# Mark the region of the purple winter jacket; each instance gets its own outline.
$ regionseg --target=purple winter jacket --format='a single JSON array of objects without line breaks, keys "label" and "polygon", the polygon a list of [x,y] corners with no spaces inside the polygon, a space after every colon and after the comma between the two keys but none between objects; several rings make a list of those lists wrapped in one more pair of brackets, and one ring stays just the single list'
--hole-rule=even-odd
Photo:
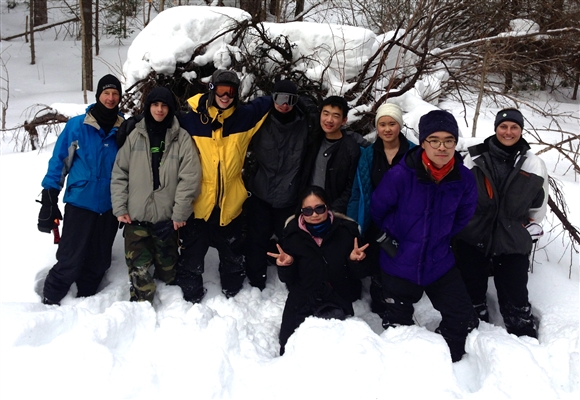
[{"label": "purple winter jacket", "polygon": [[410,150],[399,163],[388,171],[372,195],[370,212],[374,222],[399,243],[398,251],[394,258],[389,257],[382,249],[380,256],[380,266],[385,273],[402,278],[423,286],[433,283],[455,266],[455,260],[450,246],[451,238],[465,227],[473,215],[477,204],[477,192],[475,180],[471,171],[464,166],[461,156],[456,152],[454,169],[437,185],[430,178],[421,161],[422,148],[417,147]]}]

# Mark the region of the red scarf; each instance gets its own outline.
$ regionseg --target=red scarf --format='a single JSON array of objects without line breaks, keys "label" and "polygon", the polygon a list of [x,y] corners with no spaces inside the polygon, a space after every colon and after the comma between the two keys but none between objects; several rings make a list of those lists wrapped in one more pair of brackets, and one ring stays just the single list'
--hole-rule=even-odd
[{"label": "red scarf", "polygon": [[428,172],[435,182],[438,183],[453,169],[455,161],[455,157],[452,157],[450,161],[445,165],[441,168],[437,168],[433,165],[431,161],[424,150],[422,153],[422,159],[423,163],[426,167]]}]

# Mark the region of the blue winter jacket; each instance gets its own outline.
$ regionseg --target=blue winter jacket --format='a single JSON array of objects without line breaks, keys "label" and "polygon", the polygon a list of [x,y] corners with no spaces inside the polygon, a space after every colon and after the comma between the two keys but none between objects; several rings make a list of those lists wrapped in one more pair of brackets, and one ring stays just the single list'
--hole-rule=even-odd
[{"label": "blue winter jacket", "polygon": [[438,280],[456,264],[450,245],[451,238],[466,226],[473,215],[477,204],[477,191],[474,176],[463,164],[461,156],[456,151],[455,158],[455,165],[451,172],[438,184],[430,179],[421,161],[422,148],[416,147],[408,152],[400,163],[389,170],[373,194],[371,201],[371,214],[374,222],[384,231],[389,233],[399,244],[397,253],[392,259],[381,249],[380,260],[381,269],[388,274],[405,279],[419,285],[426,286]]},{"label": "blue winter jacket", "polygon": [[[385,164],[387,164],[386,157],[384,153],[382,141],[378,136],[376,140],[371,146],[365,147],[361,147],[361,154],[352,188],[351,195],[347,208],[347,216],[351,218],[357,222],[361,228],[361,232],[364,233],[368,230],[371,222],[370,207],[371,196],[374,189],[372,177],[373,173],[373,161],[375,156],[375,152],[382,152],[382,156],[385,160]],[[400,161],[406,151],[416,146],[413,142],[409,141],[401,132],[400,135],[401,145],[397,154],[394,158],[390,169]]]},{"label": "blue winter jacket", "polygon": [[118,149],[116,143],[115,138],[118,127],[124,119],[120,114],[115,125],[107,135],[101,128],[95,119],[90,113],[91,105],[85,114],[71,118],[58,138],[54,148],[52,157],[49,161],[48,170],[42,182],[42,188],[47,189],[55,189],[60,191],[64,186],[66,177],[66,189],[63,201],[78,207],[99,213],[103,213],[112,209],[110,185],[112,169]]}]

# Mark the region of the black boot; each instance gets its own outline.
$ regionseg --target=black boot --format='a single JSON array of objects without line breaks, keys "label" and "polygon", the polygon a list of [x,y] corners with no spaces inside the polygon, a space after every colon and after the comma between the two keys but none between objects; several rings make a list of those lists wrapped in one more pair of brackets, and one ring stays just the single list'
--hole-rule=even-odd
[{"label": "black boot", "polygon": [[47,298],[48,297],[43,297],[42,302],[43,304],[48,305],[55,305],[60,306],[60,302],[53,301]]},{"label": "black boot", "polygon": [[173,283],[181,288],[183,292],[183,296],[184,300],[188,301],[195,304],[201,302],[206,293],[206,290],[203,286],[203,278],[201,274],[196,274],[189,271],[178,271],[176,275],[175,279]]},{"label": "black boot", "polygon": [[508,333],[518,336],[528,336],[533,338],[537,338],[537,332],[535,327],[534,318],[531,311],[531,306],[528,302],[528,305],[523,307],[517,307],[509,303],[500,307],[500,308],[504,321]]}]

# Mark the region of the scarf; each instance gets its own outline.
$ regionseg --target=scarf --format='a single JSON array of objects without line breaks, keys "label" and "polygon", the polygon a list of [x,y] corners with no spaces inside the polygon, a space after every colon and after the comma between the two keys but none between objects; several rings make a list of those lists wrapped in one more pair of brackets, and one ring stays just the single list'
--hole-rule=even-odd
[{"label": "scarf", "polygon": [[425,165],[428,172],[435,182],[438,183],[453,169],[455,162],[455,157],[452,158],[447,164],[440,168],[435,167],[432,162],[428,157],[425,151],[423,151],[421,156],[424,165]]},{"label": "scarf", "polygon": [[113,109],[109,109],[102,104],[101,102],[97,101],[90,111],[91,115],[95,118],[101,129],[107,134],[109,133],[114,126],[117,120],[119,110],[118,106]]},{"label": "scarf", "polygon": [[[298,221],[298,225],[300,229],[309,233],[318,246],[321,246],[323,238],[321,237],[317,231],[324,231],[323,234],[324,236],[329,231],[331,226],[334,219],[334,214],[330,211],[328,213],[328,218],[320,224],[309,224],[305,222],[303,215],[300,215]],[[315,226],[319,228],[314,229],[311,227],[315,227]],[[321,226],[327,224],[327,227]],[[311,231],[314,230],[314,233]]]}]

